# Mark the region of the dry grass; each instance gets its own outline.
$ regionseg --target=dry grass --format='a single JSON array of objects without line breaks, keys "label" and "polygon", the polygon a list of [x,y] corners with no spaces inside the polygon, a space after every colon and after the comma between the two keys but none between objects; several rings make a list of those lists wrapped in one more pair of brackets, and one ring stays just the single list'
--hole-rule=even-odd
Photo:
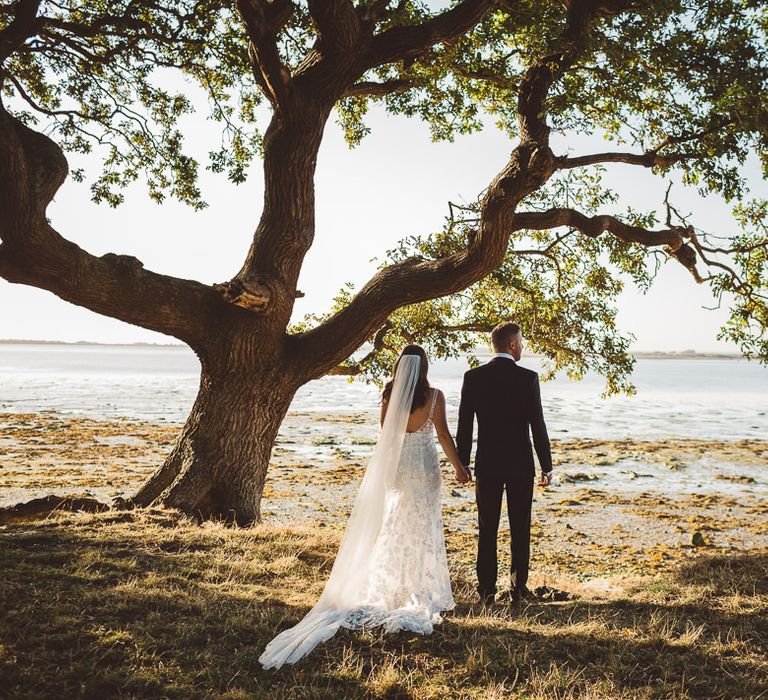
[{"label": "dry grass", "polygon": [[302,528],[289,530],[265,525],[247,529],[228,529],[218,525],[194,527],[167,510],[92,514],[59,514],[41,522],[0,527],[0,553],[4,574],[0,589],[0,696],[15,698],[359,698],[564,698],[759,697],[768,687],[768,549],[713,556],[699,553],[651,577],[635,579],[635,586],[612,598],[580,598],[562,603],[536,603],[523,607],[500,605],[488,610],[472,605],[471,540],[450,534],[458,608],[431,637],[343,631],[295,667],[265,672],[256,661],[269,638],[299,619],[318,596],[337,547],[338,530]]}]

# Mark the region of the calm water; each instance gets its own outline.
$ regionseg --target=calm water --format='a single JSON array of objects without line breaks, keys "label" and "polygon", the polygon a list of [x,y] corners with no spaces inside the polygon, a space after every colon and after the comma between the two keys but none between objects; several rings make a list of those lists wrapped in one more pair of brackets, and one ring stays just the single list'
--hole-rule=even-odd
[{"label": "calm water", "polygon": [[[582,382],[572,382],[563,376],[542,385],[542,396],[547,424],[553,437],[632,438],[655,439],[677,436],[686,437],[733,439],[768,437],[768,369],[755,363],[738,360],[702,359],[640,359],[637,363],[633,379],[639,392],[633,397],[599,398],[605,384],[599,376],[587,376]],[[196,394],[200,365],[187,347],[60,346],[58,345],[0,345],[0,412],[32,412],[50,410],[99,418],[121,417],[178,422],[185,419]],[[298,392],[291,411],[305,413],[369,413],[375,421],[377,396],[375,388],[340,377],[327,377],[308,384]],[[468,368],[464,361],[437,362],[430,372],[432,383],[446,391],[451,418],[454,423],[462,374]],[[521,365],[538,370],[538,360],[524,357]]]}]

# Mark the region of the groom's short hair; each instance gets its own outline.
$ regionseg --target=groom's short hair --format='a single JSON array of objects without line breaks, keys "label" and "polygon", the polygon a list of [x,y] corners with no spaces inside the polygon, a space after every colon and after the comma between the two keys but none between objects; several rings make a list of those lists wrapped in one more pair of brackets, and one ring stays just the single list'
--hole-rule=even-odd
[{"label": "groom's short hair", "polygon": [[495,350],[500,351],[506,349],[512,341],[514,337],[521,332],[520,326],[513,322],[502,322],[494,327],[491,334],[491,338],[492,344]]}]

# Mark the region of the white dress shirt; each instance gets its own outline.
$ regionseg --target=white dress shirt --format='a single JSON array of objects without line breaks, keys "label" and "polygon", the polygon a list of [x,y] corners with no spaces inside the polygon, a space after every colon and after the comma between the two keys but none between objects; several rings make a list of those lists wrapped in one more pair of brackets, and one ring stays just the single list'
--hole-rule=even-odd
[{"label": "white dress shirt", "polygon": [[515,361],[515,358],[511,355],[507,353],[499,352],[501,353],[496,353],[495,352],[494,357],[503,357]]}]

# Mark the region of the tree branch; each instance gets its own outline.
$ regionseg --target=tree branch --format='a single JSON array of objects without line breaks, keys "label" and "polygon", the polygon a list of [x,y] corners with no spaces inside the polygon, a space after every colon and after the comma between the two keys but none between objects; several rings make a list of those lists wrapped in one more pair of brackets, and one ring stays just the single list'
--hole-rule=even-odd
[{"label": "tree branch", "polygon": [[5,111],[0,101],[0,211],[0,276],[11,282],[29,284],[52,292],[65,300],[111,317],[174,336],[196,348],[211,332],[209,319],[215,319],[217,314],[237,313],[217,296],[211,288],[197,282],[161,275],[144,270],[141,262],[130,256],[107,254],[97,258],[63,237],[47,223],[46,208],[67,175],[68,167],[62,151],[51,139],[31,129]]},{"label": "tree branch", "polygon": [[40,0],[20,0],[16,7],[13,20],[0,33],[0,64],[10,55],[28,38],[36,33],[38,25],[37,12],[41,3]]},{"label": "tree branch", "polygon": [[366,61],[368,69],[407,58],[414,58],[436,44],[454,40],[471,29],[478,23],[498,4],[499,0],[464,0],[459,5],[428,20],[419,25],[401,26],[391,28],[374,37],[369,55]]},{"label": "tree branch", "polygon": [[500,230],[497,235],[489,235],[476,242],[464,251],[439,260],[408,259],[382,269],[360,290],[348,305],[318,327],[292,338],[292,342],[301,356],[308,358],[305,367],[309,379],[321,376],[337,365],[340,358],[349,357],[361,343],[360,336],[383,324],[393,309],[460,291],[495,268],[503,256],[507,238]]},{"label": "tree branch", "polygon": [[596,16],[609,16],[623,11],[629,4],[629,0],[568,0],[566,7],[566,23],[562,34],[551,43],[548,54],[533,63],[526,71],[520,83],[517,108],[521,139],[541,143],[548,142],[549,128],[545,119],[546,112],[545,101],[551,87],[576,60],[585,43],[590,30],[590,25]]},{"label": "tree branch", "polygon": [[679,154],[661,155],[654,151],[648,151],[640,154],[621,152],[607,152],[575,157],[562,157],[557,160],[557,169],[569,169],[603,163],[623,163],[642,166],[647,168],[658,167],[665,169],[682,160],[693,159],[700,157],[696,154]]},{"label": "tree branch", "polygon": [[720,129],[733,123],[733,120],[723,120],[709,128],[693,133],[666,137],[655,147],[641,154],[621,152],[607,152],[575,157],[562,157],[558,159],[557,169],[568,169],[602,163],[617,162],[646,167],[659,167],[665,170],[679,161],[702,158],[701,154],[691,153],[674,153],[667,155],[663,155],[659,152],[668,147],[702,139]]},{"label": "tree branch", "polygon": [[573,209],[563,208],[554,208],[543,212],[520,212],[515,214],[514,230],[538,230],[569,226],[590,237],[597,237],[606,231],[625,242],[639,243],[648,246],[667,246],[676,251],[684,242],[684,229],[672,228],[660,231],[651,231],[624,223],[614,216],[604,215],[589,217]]},{"label": "tree branch", "polygon": [[290,81],[289,69],[281,61],[277,46],[277,35],[290,18],[294,9],[293,3],[289,0],[238,0],[237,8],[246,26],[250,41],[249,52],[252,64],[254,77],[265,96],[277,107],[284,101],[285,92]]},{"label": "tree branch", "polygon": [[[736,284],[736,290],[750,300],[759,299],[766,300],[765,296],[755,292],[750,284],[742,280],[733,267],[707,257],[707,253],[721,253],[725,254],[742,253],[747,253],[760,249],[768,251],[768,237],[750,246],[735,246],[728,248],[706,246],[700,241],[694,227],[689,225],[686,217],[682,216],[670,201],[670,193],[672,186],[671,181],[665,195],[664,203],[667,210],[666,222],[670,227],[673,213],[686,226],[685,231],[695,250],[706,266],[718,268],[725,271]],[[709,280],[712,276],[702,279],[695,272],[697,281],[702,282]],[[702,237],[706,240],[706,233]]]},{"label": "tree branch", "polygon": [[350,0],[308,0],[308,8],[317,32],[318,38],[316,49],[325,56],[343,56],[349,53],[357,44],[360,32],[359,18]]},{"label": "tree branch", "polygon": [[694,277],[699,284],[704,281],[696,268],[696,251],[684,241],[692,238],[693,229],[689,227],[673,227],[666,230],[652,231],[627,224],[612,216],[604,215],[589,217],[573,209],[555,208],[544,212],[522,212],[515,215],[514,230],[530,229],[535,230],[555,228],[561,226],[569,226],[590,237],[596,237],[607,231],[622,241],[637,243],[650,247],[663,246],[665,252],[679,261]]},{"label": "tree branch", "polygon": [[699,140],[722,129],[735,123],[735,118],[717,120],[711,127],[692,133],[682,134],[675,136],[668,136],[652,149],[651,152],[655,153],[671,145],[678,145],[684,143]]},{"label": "tree branch", "polygon": [[392,324],[388,320],[377,332],[374,337],[372,350],[368,353],[360,360],[351,364],[341,364],[330,370],[328,374],[332,375],[351,376],[356,376],[360,374],[365,363],[383,349],[388,346],[384,343],[384,339]]},{"label": "tree branch", "polygon": [[31,285],[51,292],[64,300],[103,315],[178,338],[198,350],[212,328],[204,320],[223,314],[232,314],[233,307],[227,304],[209,287],[198,282],[155,273],[144,269],[142,263],[134,257],[109,253],[99,257],[92,255],[59,235],[54,229],[48,227],[44,234],[49,241],[43,248],[29,243],[12,246],[4,240],[0,245],[0,276],[10,282]]},{"label": "tree branch", "polygon": [[[589,0],[571,0],[563,33],[551,42],[550,53],[536,61],[526,72],[522,80],[518,106],[521,128],[521,140],[505,167],[489,186],[480,206],[480,220],[477,231],[470,234],[467,249],[436,260],[410,258],[382,269],[361,289],[348,305],[318,327],[289,339],[298,354],[305,359],[306,379],[320,377],[354,352],[373,329],[381,326],[394,309],[458,292],[490,273],[501,263],[507,251],[509,237],[515,226],[515,209],[519,201],[546,182],[555,170],[556,159],[549,146],[549,129],[545,122],[545,102],[550,86],[577,57],[592,18],[607,6],[624,6],[625,0],[599,4]],[[389,61],[418,54],[424,48],[467,31],[495,6],[494,2],[465,0],[455,8],[419,26],[393,28],[374,38],[374,60]],[[679,237],[669,241],[682,251]],[[616,231],[620,228],[607,221]],[[622,235],[631,235],[622,229]]]}]

